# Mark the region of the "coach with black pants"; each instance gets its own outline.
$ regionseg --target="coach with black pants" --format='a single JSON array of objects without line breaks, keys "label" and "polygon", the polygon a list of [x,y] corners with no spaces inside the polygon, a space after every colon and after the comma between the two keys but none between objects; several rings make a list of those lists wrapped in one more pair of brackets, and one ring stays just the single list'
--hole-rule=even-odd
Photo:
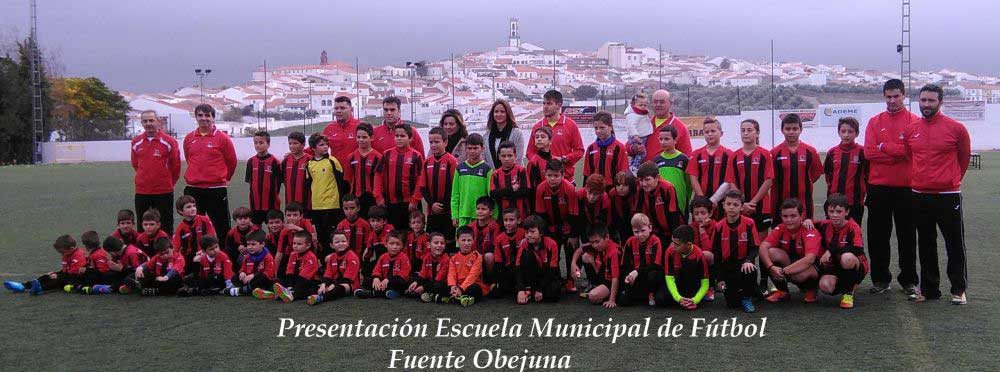
[{"label": "coach with black pants", "polygon": [[917,301],[941,298],[937,250],[937,230],[939,227],[944,238],[947,257],[947,273],[951,285],[952,303],[958,305],[966,304],[967,273],[962,212],[961,182],[970,162],[970,137],[964,125],[940,112],[944,93],[940,86],[929,84],[920,89],[919,101],[922,118],[912,123],[904,135],[908,150],[912,157],[911,178],[914,202],[915,223],[918,236],[921,293],[910,298]]},{"label": "coach with black pants", "polygon": [[208,215],[217,233],[224,234],[230,230],[227,186],[235,171],[237,164],[237,159],[234,146],[230,138],[226,134],[215,127],[215,108],[206,104],[202,104],[194,108],[198,126],[195,130],[187,134],[184,139],[184,153],[187,164],[185,175],[186,186],[185,194],[195,197],[198,213]]},{"label": "coach with black pants", "polygon": [[910,175],[911,159],[905,147],[902,134],[908,125],[919,118],[904,107],[905,89],[902,80],[892,79],[884,83],[883,94],[887,109],[869,120],[865,133],[864,154],[869,162],[869,186],[866,201],[869,217],[867,221],[868,246],[871,271],[872,293],[882,293],[888,290],[892,281],[890,243],[894,225],[897,241],[898,263],[900,270],[897,280],[907,295],[916,295],[918,280],[916,268],[916,234],[913,222],[912,196]]},{"label": "coach with black pants", "polygon": [[145,132],[135,137],[131,142],[130,158],[132,166],[135,171],[135,212],[141,217],[149,209],[155,209],[160,213],[162,229],[171,234],[173,230],[173,191],[181,170],[180,150],[176,140],[162,132],[158,114],[152,110],[146,110],[141,113],[140,120]]}]

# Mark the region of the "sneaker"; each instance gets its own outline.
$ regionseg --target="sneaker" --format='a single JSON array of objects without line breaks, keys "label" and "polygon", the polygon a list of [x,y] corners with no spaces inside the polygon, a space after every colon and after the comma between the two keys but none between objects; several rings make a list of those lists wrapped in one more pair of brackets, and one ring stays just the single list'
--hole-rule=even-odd
[{"label": "sneaker", "polygon": [[294,301],[294,298],[291,292],[291,290],[283,286],[276,282],[273,287],[274,293],[282,302],[287,303]]},{"label": "sneaker", "polygon": [[177,290],[177,295],[180,297],[188,297],[194,295],[195,293],[194,289],[193,289],[189,287],[183,287]]},{"label": "sneaker", "polygon": [[23,284],[18,282],[12,281],[4,281],[4,287],[10,291],[14,293],[21,293],[25,292],[25,288]]},{"label": "sneaker", "polygon": [[307,299],[307,304],[310,305],[315,305],[323,301],[323,296],[321,295],[310,295]]},{"label": "sneaker", "polygon": [[37,295],[42,293],[43,289],[39,281],[37,279],[30,282],[30,286],[29,293],[31,295]]},{"label": "sneaker", "polygon": [[590,291],[593,290],[594,286],[590,285],[588,285],[588,286],[584,288],[585,289],[579,292],[579,297],[585,299],[588,297]]},{"label": "sneaker", "polygon": [[853,294],[843,294],[839,305],[841,309],[850,309],[854,307],[854,298]]},{"label": "sneaker", "polygon": [[252,293],[253,297],[260,300],[271,300],[275,299],[275,292],[265,290],[261,288],[256,288]]},{"label": "sneaker", "polygon": [[74,290],[73,286],[72,284],[68,284],[64,286],[63,287],[64,292],[68,293],[72,293]]},{"label": "sneaker", "polygon": [[745,313],[754,313],[756,310],[754,305],[750,298],[746,297],[744,297],[741,301],[741,305]]},{"label": "sneaker", "polygon": [[909,285],[904,287],[903,291],[909,301],[921,302],[925,300],[922,294],[915,285]]},{"label": "sneaker", "polygon": [[227,292],[228,295],[232,297],[236,297],[240,296],[241,292],[239,287],[232,287],[234,288],[229,288],[229,290]]},{"label": "sneaker", "polygon": [[713,302],[715,298],[715,289],[710,287],[707,291],[706,295],[704,297],[704,301],[711,302]]},{"label": "sneaker", "polygon": [[358,298],[363,299],[367,299],[374,298],[375,296],[374,291],[370,290],[360,289],[358,289],[354,291],[354,295]]},{"label": "sneaker", "polygon": [[420,299],[422,302],[427,303],[435,302],[435,295],[428,292],[424,292],[426,293],[421,294]]},{"label": "sneaker", "polygon": [[873,294],[879,294],[884,293],[890,289],[890,285],[887,283],[874,283],[870,289],[869,292]]},{"label": "sneaker", "polygon": [[817,291],[814,289],[810,290],[805,290],[803,299],[804,303],[815,303],[817,300]]},{"label": "sneaker", "polygon": [[965,292],[960,293],[962,294],[956,295],[952,295],[951,303],[954,305],[965,305],[967,304],[967,300]]},{"label": "sneaker", "polygon": [[120,285],[118,288],[118,292],[121,294],[126,295],[131,293],[132,289],[132,288],[126,285]]},{"label": "sneaker", "polygon": [[475,302],[475,298],[471,296],[464,295],[457,298],[459,303],[461,307],[467,307],[473,305]]},{"label": "sneaker", "polygon": [[92,287],[92,294],[107,294],[111,293],[111,287],[107,285],[96,285]]},{"label": "sneaker", "polygon": [[577,291],[574,280],[570,279],[567,279],[565,285],[565,291],[568,293],[576,293]]},{"label": "sneaker", "polygon": [[765,299],[770,302],[775,303],[789,300],[790,295],[786,292],[781,290],[777,290],[772,291],[770,295],[768,295]]},{"label": "sneaker", "polygon": [[647,300],[648,306],[652,306],[651,307],[656,305],[655,298],[655,296],[652,292],[648,293],[648,302]]},{"label": "sneaker", "polygon": [[389,290],[385,292],[385,297],[390,300],[398,298],[400,295],[401,294],[397,291],[393,290]]},{"label": "sneaker", "polygon": [[86,295],[95,294],[93,293],[92,292],[92,287],[88,286],[83,286],[85,287],[81,287],[79,290],[81,294],[88,294]]},{"label": "sneaker", "polygon": [[447,304],[451,303],[453,299],[451,296],[442,296],[438,295],[436,299],[436,300],[438,303]]}]

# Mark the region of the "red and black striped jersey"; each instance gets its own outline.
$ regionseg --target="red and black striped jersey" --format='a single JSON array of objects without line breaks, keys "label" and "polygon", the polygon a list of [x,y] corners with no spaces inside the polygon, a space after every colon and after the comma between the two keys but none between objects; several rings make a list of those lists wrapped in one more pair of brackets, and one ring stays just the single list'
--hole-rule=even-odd
[{"label": "red and black striped jersey", "polygon": [[825,250],[822,246],[822,241],[819,231],[815,230],[808,230],[803,227],[800,227],[794,231],[790,231],[784,224],[780,224],[770,232],[764,240],[772,247],[778,248],[785,251],[788,255],[791,261],[794,262],[802,258],[807,254],[814,254],[817,260],[821,257]]},{"label": "red and black striped jersey", "polygon": [[[171,238],[163,229],[158,229],[155,233],[151,234],[145,233],[145,232],[137,236],[135,245],[148,257],[151,257],[156,254],[153,245],[157,239],[164,238]],[[175,246],[175,250],[176,249],[180,248]]]},{"label": "red and black striped jersey", "polygon": [[115,229],[111,236],[122,240],[125,246],[137,244],[136,243],[139,233],[138,231],[133,229],[130,232],[124,233],[119,229]]},{"label": "red and black striped jersey", "polygon": [[536,212],[544,217],[548,226],[548,230],[552,233],[559,232],[567,235],[570,231],[570,225],[573,221],[575,216],[579,215],[577,195],[576,190],[569,181],[562,179],[560,184],[555,188],[550,187],[546,181],[538,186],[536,190],[535,207]]},{"label": "red and black striped jersey", "polygon": [[376,169],[374,194],[377,204],[386,204],[409,203],[413,202],[416,189],[423,164],[423,156],[412,148],[408,147],[404,149],[392,148],[384,154]]},{"label": "red and black striped jersey", "polygon": [[686,255],[682,255],[672,243],[666,250],[664,254],[664,261],[665,275],[674,277],[677,282],[690,283],[696,283],[701,280],[709,278],[709,273],[708,264],[702,251],[698,246],[693,246],[691,251]]},{"label": "red and black striped jersey", "polygon": [[599,257],[595,257],[594,266],[596,273],[604,278],[609,286],[610,286],[612,280],[620,278],[620,250],[618,244],[609,240],[607,242],[607,247],[601,252],[594,252],[599,253]]},{"label": "red and black striped jersey", "polygon": [[423,257],[428,250],[428,243],[429,237],[427,231],[408,231],[405,238],[403,249],[408,257]]},{"label": "red and black striped jersey", "polygon": [[838,228],[829,220],[816,222],[816,228],[820,233],[825,249],[833,255],[839,255],[843,253],[852,253],[859,257],[864,256],[864,245],[861,228],[854,220],[848,220],[844,226]]},{"label": "red and black striped jersey", "polygon": [[597,224],[604,225],[610,224],[612,220],[611,205],[610,197],[603,191],[592,204],[588,199],[587,194],[587,189],[582,188],[577,190],[577,198],[580,205],[578,208],[580,217],[587,223],[584,227]]},{"label": "red and black striped jersey", "polygon": [[693,221],[689,225],[695,233],[694,241],[693,243],[700,247],[705,247],[705,249],[710,249],[712,246],[712,241],[714,238],[716,232],[715,223],[714,219],[707,228],[702,228]]},{"label": "red and black striped jersey", "polygon": [[772,187],[773,213],[780,213],[780,205],[784,200],[796,197],[806,210],[806,218],[813,218],[814,207],[813,202],[813,183],[823,175],[823,171],[821,161],[815,148],[801,141],[793,152],[786,143],[782,143],[771,150],[774,168],[774,183]]},{"label": "red and black striped jersey", "polygon": [[651,234],[645,242],[640,242],[638,238],[634,236],[627,239],[621,254],[621,266],[620,271],[623,273],[628,273],[634,270],[639,271],[647,272],[654,269],[662,268],[662,247],[660,239],[655,235]]},{"label": "red and black striped jersey", "polygon": [[494,241],[493,256],[494,254],[494,262],[499,264],[508,265],[513,263],[513,255],[517,253],[518,247],[525,237],[525,230],[522,228],[518,228],[512,233],[507,231],[503,231],[497,234]]},{"label": "red and black striped jersey", "polygon": [[619,172],[628,170],[628,157],[626,148],[619,140],[614,140],[612,143],[604,147],[600,147],[596,142],[590,145],[585,151],[584,164],[584,171],[583,175],[585,180],[592,174],[601,174],[605,181],[605,188],[609,189],[614,186],[615,175]]},{"label": "red and black striped jersey", "polygon": [[267,211],[273,209],[280,209],[281,204],[280,195],[280,191],[281,185],[284,180],[282,173],[282,166],[278,159],[269,153],[264,156],[257,155],[248,159],[245,175],[245,182],[249,184],[249,193],[250,209],[256,211]]},{"label": "red and black striped jersey", "polygon": [[500,233],[501,229],[500,225],[495,221],[491,220],[485,225],[481,225],[478,220],[474,220],[467,225],[472,229],[475,242],[475,248],[480,254],[492,253],[494,249],[494,240],[496,235]]},{"label": "red and black striped jersey", "polygon": [[186,258],[191,258],[197,252],[201,250],[199,243],[202,237],[207,235],[218,236],[211,221],[207,216],[201,215],[197,215],[191,220],[182,219],[175,231],[172,242],[175,249]]},{"label": "red and black striped jersey", "polygon": [[246,240],[247,235],[255,231],[260,230],[258,226],[251,224],[246,230],[240,230],[239,227],[234,227],[230,229],[225,238],[223,247],[227,250],[233,252],[238,251],[238,246],[245,246],[247,241]]},{"label": "red and black striped jersey", "polygon": [[[293,252],[293,239],[296,231],[286,228],[281,231],[278,243],[276,254],[281,253],[287,256]],[[316,235],[316,230],[310,219],[302,218],[297,225],[307,232],[314,236]],[[319,243],[314,241],[314,245]]]},{"label": "red and black striped jersey", "polygon": [[271,255],[270,251],[261,251],[256,259],[248,253],[241,256],[240,272],[247,274],[259,275],[263,275],[270,280],[274,280],[277,268],[273,255]]},{"label": "red and black striped jersey", "polygon": [[[439,156],[431,156],[425,159],[418,182],[417,193],[414,198],[418,201],[422,199],[430,205],[437,203],[441,203],[445,208],[449,208],[451,201],[451,196],[453,184],[453,180],[458,163],[457,159],[450,153],[446,152]],[[410,257],[422,257],[422,255]]]},{"label": "red and black striped jersey", "polygon": [[121,273],[128,273],[132,272],[148,260],[148,256],[135,245],[126,245],[122,254],[117,261],[122,265]]},{"label": "red and black striped jersey", "polygon": [[352,290],[360,288],[360,280],[359,276],[360,270],[360,261],[356,253],[350,250],[346,250],[343,252],[336,252],[332,253],[326,257],[326,266],[323,275],[323,282],[330,284],[339,283],[345,280],[349,281]]},{"label": "red and black striped jersey", "polygon": [[380,256],[372,272],[372,278],[385,279],[392,277],[400,277],[409,280],[411,272],[410,261],[408,257],[405,253],[401,252],[393,256],[389,253],[385,253]]},{"label": "red and black striped jersey", "polygon": [[707,146],[698,149],[693,152],[690,157],[690,161],[686,169],[686,173],[697,178],[699,185],[705,196],[712,196],[724,182],[734,182],[732,163],[733,152],[720,144],[713,153],[709,153]]},{"label": "red and black striped jersey", "polygon": [[639,213],[643,213],[649,217],[652,223],[652,228],[653,232],[661,237],[670,237],[674,228],[678,227],[682,223],[677,201],[676,191],[670,183],[663,179],[659,179],[657,187],[649,192],[642,190],[638,193],[634,210]]},{"label": "red and black striped jersey", "polygon": [[345,179],[350,185],[351,192],[354,196],[359,197],[366,194],[374,196],[374,191],[375,173],[378,165],[383,155],[376,150],[372,149],[368,154],[362,155],[359,150],[353,151],[347,158],[345,173]]},{"label": "red and black striped jersey", "polygon": [[[774,179],[773,161],[770,152],[762,147],[758,146],[750,153],[746,154],[742,148],[733,152],[732,165],[732,181],[737,188],[743,192],[745,204],[750,202],[760,189],[765,181]],[[770,190],[757,202],[756,213],[761,214],[771,214],[773,207]]]},{"label": "red and black striped jersey", "polygon": [[536,244],[532,244],[525,240],[520,243],[515,260],[515,266],[520,268],[522,259],[525,254],[531,254],[535,255],[535,261],[540,269],[558,269],[559,265],[559,248],[556,242],[552,239],[548,237],[543,237],[541,242]]},{"label": "red and black striped jersey", "polygon": [[374,233],[371,226],[368,221],[358,216],[353,222],[346,218],[345,218],[335,227],[339,230],[344,231],[347,236],[349,244],[349,250],[354,251],[356,255],[361,255],[364,251],[371,238]]},{"label": "red and black striped jersey", "polygon": [[851,205],[858,206],[864,202],[867,190],[868,180],[868,162],[865,156],[863,147],[855,143],[835,146],[828,151],[824,164],[824,172],[827,185],[827,196],[836,193],[845,195]]},{"label": "red and black striped jersey", "polygon": [[526,168],[528,175],[531,187],[537,187],[544,182],[545,175],[545,171],[547,164],[552,158],[550,152],[539,152],[534,155],[529,156]]},{"label": "red and black striped jersey", "polygon": [[616,190],[610,190],[609,195],[611,210],[611,225],[620,230],[619,234],[624,234],[624,236],[619,236],[620,239],[624,240],[631,235],[631,219],[634,214],[634,209],[637,197],[635,192],[623,196]]},{"label": "red and black striped jersey", "polygon": [[435,258],[432,253],[427,251],[421,260],[421,267],[419,270],[418,274],[421,279],[428,281],[447,282],[450,258],[447,254],[442,254]]},{"label": "red and black striped jersey", "polygon": [[205,279],[215,275],[221,276],[226,280],[231,280],[233,275],[233,265],[231,260],[226,253],[220,250],[216,253],[214,257],[210,257],[206,254],[201,254],[199,261],[199,277]]},{"label": "red and black striped jersey", "polygon": [[287,154],[281,163],[283,182],[285,189],[285,204],[293,202],[297,202],[303,205],[308,211],[311,207],[310,203],[311,201],[310,190],[307,184],[306,177],[308,170],[307,164],[310,158],[304,154],[300,157],[296,158],[291,154]]},{"label": "red and black striped jersey", "polygon": [[741,216],[737,222],[731,223],[726,219],[716,222],[714,226],[715,233],[710,247],[715,257],[715,261],[726,267],[738,266],[747,262],[754,263],[759,253],[758,245],[759,237],[754,220],[750,217]]},{"label": "red and black striped jersey", "polygon": [[317,279],[317,273],[320,265],[313,251],[309,249],[300,254],[299,252],[292,251],[289,257],[285,274],[289,277],[298,277],[307,280],[313,280]]},{"label": "red and black striped jersey", "polygon": [[279,248],[283,231],[284,229],[282,224],[282,229],[275,231],[269,231],[266,237],[266,241],[265,245],[269,250],[275,254],[280,252]]},{"label": "red and black striped jersey", "polygon": [[[493,171],[490,181],[490,197],[498,203],[501,211],[512,207],[518,210],[522,218],[534,213],[530,207],[533,195],[533,188],[526,169],[520,165],[515,164],[511,169],[507,170],[500,168]],[[514,183],[518,185],[516,192],[513,188]]]}]

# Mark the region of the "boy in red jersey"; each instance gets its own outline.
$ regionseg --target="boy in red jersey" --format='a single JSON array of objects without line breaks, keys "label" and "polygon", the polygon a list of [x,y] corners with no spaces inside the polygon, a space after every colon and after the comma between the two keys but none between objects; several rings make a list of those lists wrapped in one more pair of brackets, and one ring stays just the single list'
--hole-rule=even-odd
[{"label": "boy in red jersey", "polygon": [[767,274],[778,288],[766,298],[769,302],[779,302],[788,300],[790,296],[788,292],[788,283],[795,283],[804,293],[804,299],[806,303],[816,302],[816,288],[819,276],[819,260],[825,252],[822,246],[822,240],[818,231],[807,229],[803,224],[805,209],[796,198],[785,199],[779,209],[783,223],[777,226],[760,244],[759,253],[763,272]]},{"label": "boy in red jersey", "polygon": [[737,189],[743,191],[744,199],[741,210],[743,214],[754,219],[758,233],[766,233],[768,229],[773,223],[773,204],[771,200],[771,190],[774,179],[774,171],[771,153],[758,144],[760,130],[758,121],[752,119],[746,119],[740,123],[740,132],[742,147],[734,151],[732,161],[732,182]]},{"label": "boy in red jersey", "polygon": [[[715,117],[709,117],[704,120],[703,127],[703,132],[706,145],[692,152],[686,171],[690,178],[690,182],[694,196],[704,196],[710,199],[714,204],[719,205],[725,193],[731,186],[733,180],[732,171],[732,164],[733,152],[719,143],[723,134],[721,123]],[[721,208],[713,208],[713,220],[721,219],[722,215]]]},{"label": "boy in red jersey", "polygon": [[305,152],[306,139],[303,133],[299,132],[293,132],[288,135],[288,143],[289,153],[287,153],[281,163],[281,168],[285,193],[285,205],[289,204],[293,202],[299,203],[305,210],[309,209],[310,198],[309,188],[306,182],[307,164],[310,158]]},{"label": "boy in red jersey", "polygon": [[737,189],[728,190],[722,201],[724,213],[724,219],[715,223],[714,228],[715,232],[710,247],[715,262],[714,269],[717,280],[717,286],[724,290],[727,307],[731,308],[742,307],[744,312],[751,313],[756,311],[751,298],[757,294],[758,269],[755,263],[758,256],[758,244],[759,238],[754,220],[750,217],[742,214],[742,208],[745,198],[742,192]]},{"label": "boy in red jersey", "polygon": [[525,230],[525,239],[519,246],[514,261],[515,289],[517,291],[516,304],[526,304],[531,300],[538,302],[557,302],[560,296],[559,249],[557,243],[552,239],[545,236],[546,226],[545,220],[534,214],[526,219],[523,226]]},{"label": "boy in red jersey", "polygon": [[414,131],[410,125],[400,123],[395,130],[395,147],[386,151],[376,171],[375,180],[375,198],[377,204],[385,207],[388,212],[389,223],[397,230],[407,230],[407,217],[409,212],[418,209],[418,204],[414,197],[424,159],[422,154],[410,146]]},{"label": "boy in red jersey", "polygon": [[[774,203],[780,203],[789,198],[796,198],[803,207],[805,214],[803,218],[813,219],[813,185],[823,174],[823,170],[818,153],[813,147],[803,142],[799,138],[802,132],[802,120],[797,114],[792,113],[782,118],[781,129],[786,140],[771,150],[774,172],[774,184],[772,188],[773,199]],[[780,211],[775,211],[774,220],[780,219]]]},{"label": "boy in red jersey", "polygon": [[[451,154],[446,151],[447,137],[441,126],[430,129],[428,136],[430,148],[430,153],[425,160],[420,175],[417,191],[418,204],[421,199],[427,204],[427,221],[426,226],[429,231],[443,232],[449,243],[453,243],[455,226],[453,224],[453,218],[451,206],[453,182],[458,166],[458,160]],[[409,256],[414,259],[418,257]]]},{"label": "boy in red jersey", "polygon": [[239,262],[239,271],[232,279],[233,287],[228,289],[228,294],[233,297],[255,293],[257,289],[267,290],[271,289],[276,278],[276,264],[272,255],[266,245],[266,234],[260,230],[256,230],[247,235],[246,249]]},{"label": "boy in red jersey", "polygon": [[476,220],[470,222],[467,226],[472,229],[474,240],[474,248],[483,255],[483,263],[488,267],[492,267],[494,260],[493,252],[495,245],[495,236],[500,233],[501,227],[494,218],[494,207],[493,200],[488,196],[480,196],[476,201]]},{"label": "boy in red jersey", "polygon": [[372,142],[373,128],[368,123],[359,123],[356,132],[357,149],[352,152],[346,160],[345,179],[350,185],[351,195],[355,196],[358,200],[361,215],[366,217],[369,208],[375,204],[374,192],[375,172],[382,158],[382,153],[372,148]]},{"label": "boy in red jersey", "polygon": [[566,270],[565,286],[568,292],[576,293],[575,283],[570,275],[571,271],[569,265],[575,249],[568,241],[572,231],[572,223],[579,214],[579,206],[575,187],[563,177],[563,162],[553,159],[546,164],[545,181],[536,187],[535,209],[538,214],[545,217],[545,221],[548,228],[547,234],[564,252],[564,261],[567,265]]},{"label": "boy in red jersey", "polygon": [[411,263],[411,269],[410,278],[415,277],[421,268],[421,261],[427,250],[428,242],[429,237],[424,227],[426,223],[424,213],[418,210],[410,213],[409,218],[409,229],[406,233],[404,244],[404,251],[410,259]]},{"label": "boy in red jersey", "polygon": [[406,291],[407,296],[419,297],[421,301],[426,303],[435,302],[443,302],[450,299],[449,290],[447,283],[449,256],[444,253],[446,245],[446,241],[444,235],[436,232],[429,233],[430,239],[428,245],[428,250],[421,260],[422,264],[418,273]]},{"label": "boy in red jersey", "polygon": [[[320,264],[313,251],[314,244],[313,235],[304,231],[299,231],[294,233],[292,244],[292,251],[289,257],[284,279],[280,277],[278,282],[273,285],[274,296],[286,303],[307,299],[310,295],[315,294],[319,284],[317,275]],[[266,294],[260,297],[267,298]]]},{"label": "boy in red jersey", "polygon": [[490,197],[496,200],[501,211],[510,208],[516,208],[523,216],[531,212],[530,206],[533,198],[533,191],[526,168],[518,164],[515,143],[508,141],[499,143],[498,154],[500,165],[491,175],[490,186]]},{"label": "boy in red jersey", "polygon": [[183,218],[177,227],[174,234],[172,243],[177,252],[185,258],[185,266],[192,269],[197,264],[194,260],[196,254],[200,251],[199,242],[202,237],[209,235],[216,236],[216,232],[214,227],[210,218],[204,215],[198,214],[197,206],[194,197],[187,195],[183,195],[177,199],[175,206],[177,213]]},{"label": "boy in red jersey", "polygon": [[625,146],[614,137],[613,119],[611,114],[602,110],[593,116],[596,139],[586,150],[584,157],[584,179],[588,179],[591,174],[600,174],[605,182],[605,191],[610,190],[614,185],[614,176],[622,171],[628,170],[628,152]]},{"label": "boy in red jersey", "polygon": [[253,137],[253,143],[256,155],[247,160],[245,175],[245,182],[249,184],[249,199],[253,224],[260,225],[266,222],[267,211],[274,209],[280,209],[281,202],[280,197],[280,189],[284,178],[281,163],[277,158],[268,152],[271,138],[267,131],[257,131]]},{"label": "boy in red jersey", "polygon": [[86,257],[83,249],[78,247],[76,241],[69,235],[61,235],[53,244],[53,248],[62,256],[62,265],[59,271],[51,272],[41,276],[36,279],[22,283],[14,281],[5,281],[4,286],[9,290],[16,293],[21,293],[26,291],[33,296],[49,290],[62,288],[78,284],[82,279],[82,275],[86,269]]},{"label": "boy in red jersey", "polygon": [[673,229],[682,224],[682,215],[678,206],[677,194],[672,184],[661,178],[657,165],[652,162],[646,162],[641,165],[637,172],[637,177],[642,190],[637,196],[634,211],[648,215],[652,221],[653,232],[663,242],[671,242],[670,235]]},{"label": "boy in red jersey", "polygon": [[133,211],[126,209],[121,209],[117,215],[117,227],[111,236],[122,240],[127,245],[136,244],[136,240],[139,234],[136,229],[136,217]]},{"label": "boy in red jersey", "polygon": [[[606,225],[598,224],[591,226],[586,235],[588,240],[589,252],[574,255],[574,262],[579,258],[583,264],[589,284],[592,288],[586,292],[587,299],[593,304],[602,304],[606,308],[617,308],[617,299],[620,288],[619,282],[620,278],[620,253],[618,245],[612,241]],[[580,271],[574,263],[574,277],[580,278]]]},{"label": "boy in red jersey", "polygon": [[326,266],[320,285],[315,294],[308,297],[307,301],[308,305],[315,305],[321,302],[342,298],[352,293],[354,289],[359,287],[359,280],[360,261],[356,253],[350,249],[346,232],[339,230],[334,230],[331,234],[331,246],[334,252],[326,257]]},{"label": "boy in red jersey", "polygon": [[359,289],[354,292],[355,296],[362,299],[379,298],[395,299],[402,295],[409,286],[410,282],[409,273],[411,272],[409,259],[406,254],[402,252],[403,244],[403,234],[399,231],[391,231],[385,243],[386,253],[381,255],[375,265],[370,278],[363,283],[364,289]]},{"label": "boy in red jersey", "polygon": [[664,284],[663,278],[662,255],[663,251],[660,239],[652,231],[652,224],[650,218],[642,213],[635,213],[630,220],[633,235],[627,239],[621,252],[621,261],[619,271],[622,277],[621,283],[622,289],[621,299],[622,305],[631,305],[645,303],[652,307],[656,304],[654,296]]},{"label": "boy in red jersey", "polygon": [[143,232],[137,236],[135,244],[148,258],[155,254],[155,250],[153,246],[154,242],[160,238],[171,238],[161,227],[161,217],[159,211],[155,209],[150,209],[142,214],[142,225]]},{"label": "boy in red jersey", "polygon": [[524,229],[520,227],[519,210],[510,206],[501,213],[503,231],[497,234],[494,240],[494,246],[492,255],[493,263],[492,267],[487,267],[486,278],[488,283],[494,284],[489,296],[495,298],[500,298],[514,293],[515,278],[513,261],[519,245],[524,239],[525,234]]},{"label": "boy in red jersey", "polygon": [[535,149],[534,153],[528,152],[526,168],[529,180],[530,187],[537,187],[544,183],[545,174],[548,162],[552,159],[551,149],[552,133],[551,129],[547,127],[543,127],[535,129],[533,135]]},{"label": "boy in red jersey", "polygon": [[137,268],[133,278],[125,282],[132,289],[140,290],[142,296],[151,296],[175,294],[182,285],[185,272],[186,261],[183,255],[174,251],[171,241],[165,237],[156,240],[153,245],[156,253],[148,261]]},{"label": "boy in red jersey", "polygon": [[822,270],[819,282],[819,287],[822,292],[831,295],[841,295],[840,307],[846,309],[854,308],[854,291],[863,280],[869,270],[868,260],[865,255],[861,228],[856,221],[848,218],[851,214],[851,203],[846,196],[839,194],[831,194],[824,205],[827,220],[819,222],[816,226],[820,233],[826,246],[827,250],[820,258],[820,266]]},{"label": "boy in red jersey", "polygon": [[[711,249],[712,245],[712,241],[716,231],[716,222],[713,218],[716,204],[712,200],[705,196],[694,196],[689,204],[689,211],[691,211],[692,219],[691,223],[689,224],[694,232],[694,239],[692,243],[703,251],[702,253],[710,267],[714,264],[714,255]],[[715,298],[715,289],[717,278],[714,272],[710,271],[710,285],[708,291],[705,295],[704,301],[713,302]]]},{"label": "boy in red jersey", "polygon": [[348,238],[348,248],[360,257],[360,256],[367,247],[366,245],[373,234],[372,228],[368,221],[360,216],[360,207],[361,203],[359,199],[353,195],[346,195],[342,201],[345,218],[335,228],[344,232]]},{"label": "boy in red jersey", "polygon": [[[253,212],[247,207],[239,207],[232,212],[232,217],[236,225],[229,231],[225,237],[224,245],[226,254],[231,258],[238,258],[245,253],[246,245],[246,236],[252,232],[259,230],[258,225],[252,221],[252,216]],[[266,223],[266,214],[263,219]]]},{"label": "boy in red jersey", "polygon": [[286,205],[285,210],[285,223],[281,233],[276,251],[275,260],[278,264],[277,273],[279,280],[286,276],[288,263],[293,250],[294,237],[297,232],[304,231],[308,233],[313,238],[308,241],[315,246],[317,233],[311,221],[304,217],[304,210],[301,204],[293,202]]},{"label": "boy in red jersey", "polygon": [[663,257],[666,279],[666,293],[661,292],[664,296],[658,294],[657,303],[665,305],[676,304],[687,310],[695,310],[709,289],[709,264],[701,249],[693,244],[694,236],[694,230],[688,225],[683,225],[676,228],[672,233],[672,242],[665,252]]},{"label": "boy in red jersey", "polygon": [[81,241],[87,253],[86,267],[81,280],[78,284],[73,286],[69,292],[76,291],[81,293],[92,294],[92,287],[98,285],[104,285],[109,283],[111,270],[109,265],[110,259],[106,250],[101,246],[101,242],[97,231],[86,231],[81,236]]},{"label": "boy in red jersey", "polygon": [[615,187],[609,193],[611,212],[611,218],[610,222],[612,237],[618,242],[623,242],[632,236],[631,218],[634,213],[635,202],[638,192],[638,181],[631,171],[626,170],[618,173],[615,177]]},{"label": "boy in red jersey", "polygon": [[361,255],[362,265],[362,283],[372,276],[376,261],[387,251],[386,242],[391,232],[394,231],[393,226],[387,223],[387,213],[386,209],[377,205],[371,208],[369,212],[369,224],[373,230],[365,244],[365,248]]},{"label": "boy in red jersey", "polygon": [[827,187],[827,195],[838,194],[845,196],[850,204],[850,218],[860,225],[864,214],[864,202],[867,191],[868,181],[868,161],[865,156],[864,147],[854,142],[859,133],[859,123],[854,117],[845,117],[838,120],[838,133],[841,140],[840,144],[829,149],[824,162],[824,171]]},{"label": "boy in red jersey", "polygon": [[105,294],[117,291],[124,294],[129,293],[129,288],[124,285],[126,278],[135,272],[135,269],[148,260],[148,257],[137,247],[133,245],[126,245],[118,238],[111,236],[104,239],[102,246],[109,255],[108,265],[110,270],[108,274],[108,282],[103,285],[96,285],[91,288],[91,294]]},{"label": "boy in red jersey", "polygon": [[185,277],[185,286],[178,291],[178,295],[185,296],[198,295],[202,296],[220,294],[227,292],[234,287],[232,280],[233,276],[233,263],[227,254],[220,249],[219,240],[213,236],[203,236],[199,242],[202,249],[197,255],[195,260],[199,266],[192,268],[192,272]]}]

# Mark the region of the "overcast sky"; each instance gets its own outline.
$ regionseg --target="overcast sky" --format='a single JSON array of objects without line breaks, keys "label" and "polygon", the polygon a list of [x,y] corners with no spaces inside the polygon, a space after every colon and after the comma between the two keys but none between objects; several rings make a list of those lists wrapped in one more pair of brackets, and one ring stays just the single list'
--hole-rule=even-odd
[{"label": "overcast sky", "polygon": [[[202,67],[214,69],[205,85],[235,84],[249,80],[251,71],[267,59],[269,65],[318,63],[320,50],[327,50],[331,60],[353,61],[358,57],[363,68],[374,65],[401,64],[408,60],[445,59],[451,54],[487,50],[506,43],[508,18],[519,17],[522,40],[550,49],[595,50],[605,41],[621,41],[633,46],[663,46],[665,51],[682,54],[703,54],[765,60],[769,54],[769,40],[774,38],[776,60],[899,70],[900,0],[774,1],[551,1],[547,0],[351,1],[99,1],[40,0],[38,28],[41,46],[54,51],[68,76],[97,76],[115,88],[137,92],[167,91],[198,83],[192,69]],[[996,45],[998,4],[988,0],[952,1],[915,1],[912,10],[913,69],[951,69],[993,75],[1000,75],[1000,49]],[[0,2],[0,35],[26,36],[31,27],[28,0],[4,0]]]}]

